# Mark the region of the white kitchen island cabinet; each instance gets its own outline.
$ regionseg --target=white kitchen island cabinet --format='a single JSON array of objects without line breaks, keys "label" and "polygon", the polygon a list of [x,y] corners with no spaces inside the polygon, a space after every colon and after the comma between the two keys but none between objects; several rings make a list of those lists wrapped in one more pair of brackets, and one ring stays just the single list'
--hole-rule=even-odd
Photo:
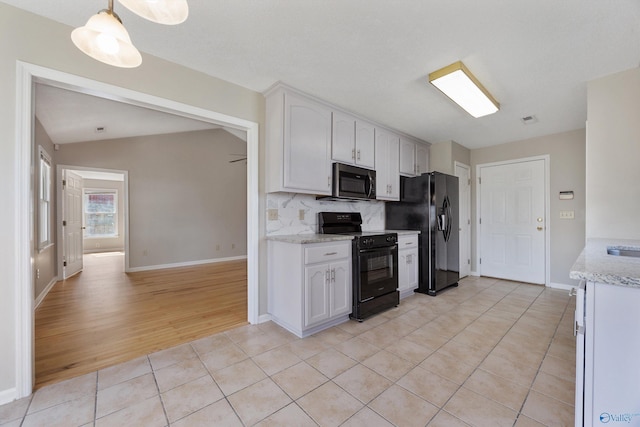
[{"label": "white kitchen island cabinet", "polygon": [[585,249],[571,269],[570,278],[583,280],[577,292],[575,325],[577,341],[576,346],[576,410],[575,425],[588,427],[610,425],[640,426],[640,258],[607,255],[607,247],[640,247],[640,241],[590,239]]},{"label": "white kitchen island cabinet", "polygon": [[331,160],[332,112],[330,107],[284,87],[278,87],[266,94],[266,130],[267,192],[288,192],[327,195],[331,195]]},{"label": "white kitchen island cabinet", "polygon": [[352,243],[349,237],[328,237],[319,235],[317,238],[296,236],[277,236],[269,239],[268,279],[269,313],[274,322],[300,337],[305,337],[348,320],[352,309]]}]

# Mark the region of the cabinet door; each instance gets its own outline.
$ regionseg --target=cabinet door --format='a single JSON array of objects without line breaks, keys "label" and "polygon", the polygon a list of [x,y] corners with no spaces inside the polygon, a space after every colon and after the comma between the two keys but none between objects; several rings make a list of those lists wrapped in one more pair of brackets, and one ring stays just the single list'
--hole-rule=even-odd
[{"label": "cabinet door", "polygon": [[355,155],[356,164],[362,167],[373,169],[375,168],[375,127],[369,123],[361,121],[356,121],[356,128]]},{"label": "cabinet door", "polygon": [[376,129],[375,143],[376,161],[376,195],[377,199],[386,200],[399,200],[399,147],[399,137],[384,130]]},{"label": "cabinet door", "polygon": [[416,175],[420,175],[429,171],[428,159],[429,155],[429,147],[420,143],[416,143],[415,155],[416,159]]},{"label": "cabinet door", "polygon": [[408,289],[409,277],[409,263],[408,259],[410,255],[408,249],[403,251],[398,251],[398,290],[401,292]]},{"label": "cabinet door", "polygon": [[407,285],[407,289],[416,289],[419,285],[418,281],[419,269],[419,255],[418,250],[419,249],[415,248],[407,251],[407,277],[406,281]]},{"label": "cabinet door", "polygon": [[389,140],[387,156],[388,162],[388,170],[387,179],[389,188],[388,199],[386,200],[399,201],[400,199],[400,185],[399,162],[399,138],[393,134]]},{"label": "cabinet door", "polygon": [[406,139],[402,138],[400,140],[400,174],[411,176],[415,176],[415,166],[416,168],[415,159],[415,143]]},{"label": "cabinet door", "polygon": [[305,268],[304,297],[304,326],[307,327],[328,319],[330,315],[329,299],[330,267],[328,264],[321,264]]},{"label": "cabinet door", "polygon": [[285,93],[284,162],[284,187],[293,191],[300,190],[328,196],[331,192],[330,152],[331,142],[331,111],[322,105],[292,93]]},{"label": "cabinet door", "polygon": [[356,131],[356,122],[354,117],[338,112],[333,112],[332,141],[332,160],[343,163],[352,164],[356,163],[356,145],[355,141]]},{"label": "cabinet door", "polygon": [[336,262],[330,265],[331,269],[330,303],[330,317],[351,313],[352,309],[352,285],[351,264],[349,260],[338,262]]}]

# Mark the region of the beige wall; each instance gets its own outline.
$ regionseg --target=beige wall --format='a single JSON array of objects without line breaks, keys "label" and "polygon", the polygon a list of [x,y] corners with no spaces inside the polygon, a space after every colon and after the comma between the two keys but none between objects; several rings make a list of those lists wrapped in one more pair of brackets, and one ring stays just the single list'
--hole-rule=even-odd
[{"label": "beige wall", "polygon": [[33,217],[34,221],[33,230],[37,237],[38,231],[38,198],[40,177],[39,174],[39,166],[38,147],[42,146],[52,160],[51,174],[52,184],[50,223],[52,227],[51,233],[52,245],[41,251],[36,249],[34,252],[32,273],[34,278],[34,299],[39,297],[42,291],[51,283],[57,279],[57,249],[58,245],[56,221],[56,188],[55,184],[56,168],[56,160],[54,146],[51,140],[38,120],[35,120],[34,127],[34,144],[32,153],[33,163],[34,179],[33,206],[36,213]]},{"label": "beige wall", "polygon": [[[135,69],[118,69],[98,62],[81,53],[69,40],[72,28],[0,3],[0,76],[0,97],[3,101],[0,105],[0,168],[5,174],[6,179],[0,182],[0,194],[9,195],[12,201],[20,184],[16,176],[16,78],[16,61],[22,61],[76,75],[235,117],[259,123],[261,130],[260,140],[262,146],[264,139],[263,133],[265,100],[261,94],[164,60],[143,53],[143,65]],[[16,269],[21,255],[15,250],[18,245],[15,227],[17,223],[15,206],[0,211],[0,269],[5,274],[0,284],[0,397],[11,396],[16,383],[15,373],[16,331],[15,307],[17,303],[14,289],[17,278]],[[261,261],[259,277],[260,285],[260,313],[266,313],[266,271],[264,235],[265,219],[261,216],[259,228]],[[261,178],[260,189],[260,211],[264,209],[264,188]],[[264,169],[264,155],[259,158],[260,172]]]},{"label": "beige wall", "polygon": [[[476,235],[477,231],[476,206],[476,192],[477,188],[476,165],[543,155],[550,155],[550,218],[548,223],[551,228],[550,233],[551,260],[550,279],[552,283],[563,284],[573,284],[577,282],[569,278],[569,270],[584,247],[585,225],[585,130],[577,130],[479,149],[471,150],[472,196],[472,270],[477,272],[476,258],[477,248]],[[574,210],[575,220],[558,219],[560,210]],[[575,195],[574,200],[559,200],[559,191],[573,190]]]},{"label": "beige wall", "polygon": [[242,162],[228,163],[235,158],[230,154],[246,152],[246,142],[221,129],[61,145],[56,157],[59,164],[129,171],[129,259],[131,268],[145,267],[230,257],[246,256],[246,220],[246,165]]},{"label": "beige wall", "polygon": [[104,252],[113,251],[122,251],[125,247],[125,218],[124,214],[125,208],[125,194],[123,181],[104,180],[88,179],[83,179],[83,188],[87,189],[102,190],[117,190],[117,199],[116,203],[117,215],[117,237],[87,238],[85,233],[83,241],[83,247],[84,253]]},{"label": "beige wall", "polygon": [[640,169],[639,165],[640,153],[640,69],[636,68],[589,82],[588,87],[588,112],[586,160],[587,215],[586,232],[587,238],[609,238],[640,239]]},{"label": "beige wall", "polygon": [[441,143],[430,145],[430,170],[445,173],[451,175],[455,175],[455,162],[464,163],[462,164],[470,165],[470,156],[471,151],[467,148],[453,141],[446,141]]}]

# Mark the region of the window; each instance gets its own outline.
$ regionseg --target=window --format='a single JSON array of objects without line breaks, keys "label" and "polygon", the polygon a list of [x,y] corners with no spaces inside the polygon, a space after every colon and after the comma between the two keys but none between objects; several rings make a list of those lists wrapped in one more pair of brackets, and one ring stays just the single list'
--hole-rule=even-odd
[{"label": "window", "polygon": [[85,229],[84,238],[93,238],[118,237],[117,210],[117,190],[107,190],[83,189],[84,221]]},{"label": "window", "polygon": [[52,185],[51,174],[51,159],[47,152],[40,145],[39,150],[39,168],[38,203],[38,249],[41,251],[52,244],[51,221],[51,189]]}]

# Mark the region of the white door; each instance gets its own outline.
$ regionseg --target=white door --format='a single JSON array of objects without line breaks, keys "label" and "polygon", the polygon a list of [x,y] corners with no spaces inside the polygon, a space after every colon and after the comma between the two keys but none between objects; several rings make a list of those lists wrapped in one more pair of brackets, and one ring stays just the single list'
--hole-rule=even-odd
[{"label": "white door", "polygon": [[480,263],[479,268],[481,275],[539,284],[545,284],[545,230],[546,224],[545,211],[545,160],[542,159],[479,167],[480,187]]},{"label": "white door", "polygon": [[470,183],[470,167],[464,164],[455,162],[455,174],[459,179],[459,250],[460,278],[467,277],[470,273],[470,264],[471,254],[470,250],[471,244],[470,240],[471,212],[470,202],[471,198]]},{"label": "white door", "polygon": [[63,217],[63,278],[65,279],[81,271],[83,267],[82,198],[82,177],[68,170],[63,170],[63,205],[62,209]]},{"label": "white door", "polygon": [[330,315],[329,296],[329,286],[331,278],[331,272],[328,264],[320,264],[305,268],[304,299],[304,327],[308,327],[328,319]]},{"label": "white door", "polygon": [[352,312],[352,284],[351,261],[339,261],[331,264],[331,276],[330,299],[330,316],[335,316],[344,314],[348,314]]}]

